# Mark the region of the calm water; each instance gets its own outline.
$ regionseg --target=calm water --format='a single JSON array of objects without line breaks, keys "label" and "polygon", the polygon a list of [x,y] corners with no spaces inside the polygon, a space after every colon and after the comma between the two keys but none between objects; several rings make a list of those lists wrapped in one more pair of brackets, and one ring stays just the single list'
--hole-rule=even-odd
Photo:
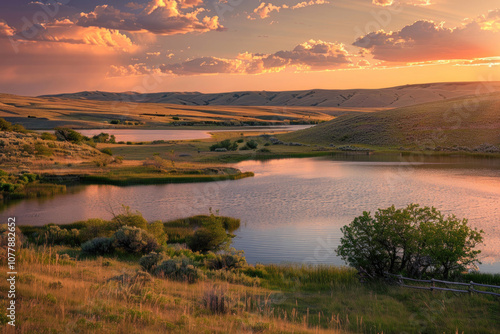
[{"label": "calm water", "polygon": [[249,160],[235,165],[242,170],[255,171],[255,177],[242,180],[194,184],[173,184],[169,185],[120,187],[95,185],[77,188],[74,193],[41,200],[27,200],[13,204],[2,211],[3,215],[16,216],[19,224],[40,225],[50,223],[66,223],[93,217],[111,218],[110,207],[118,208],[121,203],[141,211],[148,220],[165,220],[197,214],[207,214],[210,207],[220,210],[220,214],[241,218],[242,224],[233,243],[235,248],[244,250],[249,262],[276,263],[285,261],[342,264],[332,251],[338,244],[340,236],[340,227],[350,222],[364,210],[374,210],[392,205],[403,206],[413,202],[436,207],[445,213],[454,213],[458,216],[468,218],[472,225],[486,231],[482,270],[500,273],[500,162],[493,160],[462,160],[442,158],[422,163],[392,162],[380,157],[359,157],[351,156],[337,161],[321,158],[272,160],[262,162]]},{"label": "calm water", "polygon": [[[159,130],[118,129],[103,129],[77,130],[83,135],[91,137],[99,134],[103,132],[116,136],[116,141],[130,141],[134,142],[141,141],[168,140],[189,140],[210,138],[210,132],[223,132],[262,131],[263,127],[242,127],[237,129],[196,130],[181,130],[177,129]],[[266,132],[270,130],[283,131],[295,131],[311,127],[313,125],[289,125],[287,126],[282,126],[264,127]]]}]

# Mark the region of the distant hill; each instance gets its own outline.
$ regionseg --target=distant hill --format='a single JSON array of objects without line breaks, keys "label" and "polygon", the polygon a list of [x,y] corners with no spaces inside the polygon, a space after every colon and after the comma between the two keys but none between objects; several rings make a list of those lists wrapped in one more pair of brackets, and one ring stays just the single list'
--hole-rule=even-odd
[{"label": "distant hill", "polygon": [[483,93],[492,92],[487,90],[500,91],[500,82],[489,82],[488,90],[479,82],[465,82],[463,83],[438,83],[411,85],[380,89],[323,90],[319,89],[300,91],[284,91],[280,92],[258,91],[252,91],[206,94],[195,92],[173,92],[142,94],[134,92],[115,93],[96,91],[88,91],[70,94],[46,95],[42,97],[54,97],[74,99],[109,101],[127,101],[143,103],[164,103],[182,105],[194,105],[198,106],[211,105],[256,106],[298,106],[357,108],[395,108],[430,102],[439,101],[476,94],[478,90]]},{"label": "distant hill", "polygon": [[420,148],[451,147],[455,145],[472,148],[486,143],[498,146],[500,145],[500,93],[494,93],[476,97],[455,99],[367,113],[360,113],[340,116],[332,120],[308,129],[281,135],[280,139],[284,141],[326,145],[327,144],[363,144],[381,146]]}]

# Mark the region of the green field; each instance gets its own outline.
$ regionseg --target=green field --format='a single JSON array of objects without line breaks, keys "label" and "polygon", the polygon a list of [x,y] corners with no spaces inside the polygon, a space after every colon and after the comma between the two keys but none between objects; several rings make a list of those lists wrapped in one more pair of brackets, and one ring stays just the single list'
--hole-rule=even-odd
[{"label": "green field", "polygon": [[279,136],[283,141],[294,141],[313,144],[355,144],[386,147],[420,149],[443,147],[451,148],[455,146],[473,148],[483,144],[500,145],[500,95],[497,93],[478,97],[462,98],[407,107],[361,114],[341,116],[331,121],[320,124],[312,128]]}]

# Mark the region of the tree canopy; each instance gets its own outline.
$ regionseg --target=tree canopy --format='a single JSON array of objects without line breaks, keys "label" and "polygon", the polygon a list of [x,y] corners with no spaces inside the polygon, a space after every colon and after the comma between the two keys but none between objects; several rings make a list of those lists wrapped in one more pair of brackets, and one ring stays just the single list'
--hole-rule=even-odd
[{"label": "tree canopy", "polygon": [[373,217],[368,211],[356,218],[348,225],[341,228],[343,235],[339,246],[336,251],[339,256],[351,266],[368,274],[373,277],[382,277],[385,273],[402,274],[412,277],[433,276],[447,279],[450,275],[464,270],[479,263],[478,256],[481,250],[476,250],[475,246],[483,242],[482,231],[469,227],[467,219],[459,219],[453,215],[445,216],[434,207],[421,207],[417,204],[410,204],[405,208],[397,209],[393,206],[386,209],[379,209]]}]

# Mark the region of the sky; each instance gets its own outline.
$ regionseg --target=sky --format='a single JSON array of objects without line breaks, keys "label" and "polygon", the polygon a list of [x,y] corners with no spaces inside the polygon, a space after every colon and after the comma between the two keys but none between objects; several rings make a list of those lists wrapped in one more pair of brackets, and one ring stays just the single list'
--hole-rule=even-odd
[{"label": "sky", "polygon": [[378,88],[418,83],[439,82],[500,80],[500,2],[496,0],[268,0],[139,0],[135,1],[67,0],[14,1],[0,0],[0,92],[33,96],[43,94],[68,93],[87,90],[152,92],[181,91],[217,92],[251,90],[279,91],[284,90]]}]

